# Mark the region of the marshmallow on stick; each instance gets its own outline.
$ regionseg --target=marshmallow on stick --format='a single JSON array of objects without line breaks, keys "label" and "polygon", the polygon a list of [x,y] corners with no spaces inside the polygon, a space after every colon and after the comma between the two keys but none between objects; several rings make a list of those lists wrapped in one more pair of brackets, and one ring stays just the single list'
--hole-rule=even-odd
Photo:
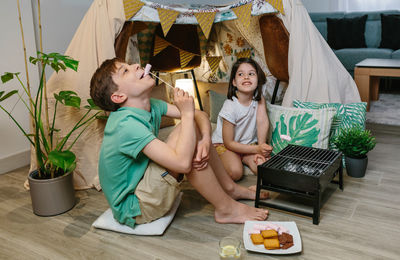
[{"label": "marshmallow on stick", "polygon": [[144,76],[147,76],[150,72],[152,66],[150,65],[152,64],[146,64],[144,71]]}]

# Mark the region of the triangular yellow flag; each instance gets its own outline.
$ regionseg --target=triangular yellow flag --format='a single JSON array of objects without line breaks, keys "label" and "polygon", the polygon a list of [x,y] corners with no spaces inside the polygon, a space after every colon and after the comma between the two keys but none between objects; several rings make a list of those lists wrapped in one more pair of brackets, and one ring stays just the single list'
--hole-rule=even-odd
[{"label": "triangular yellow flag", "polygon": [[170,45],[169,43],[160,37],[156,35],[155,38],[154,45],[153,56],[155,56],[163,50]]},{"label": "triangular yellow flag", "polygon": [[222,56],[207,56],[206,59],[211,69],[212,73],[215,73],[219,65],[220,60],[221,62]]},{"label": "triangular yellow flag", "polygon": [[127,20],[134,16],[140,10],[144,4],[144,3],[139,0],[123,0],[125,16]]},{"label": "triangular yellow flag", "polygon": [[191,60],[195,55],[195,54],[188,52],[179,49],[180,57],[180,61],[181,69],[185,69],[184,68]]},{"label": "triangular yellow flag", "polygon": [[281,13],[284,14],[285,14],[283,6],[282,0],[264,0],[271,5],[277,10]]},{"label": "triangular yellow flag", "polygon": [[235,54],[237,58],[237,59],[244,58],[250,58],[251,54],[251,49],[245,49],[247,50],[243,50]]},{"label": "triangular yellow flag", "polygon": [[249,3],[245,5],[242,5],[238,7],[232,9],[232,10],[236,15],[241,23],[243,24],[245,28],[248,28],[250,21],[252,5],[252,2]]},{"label": "triangular yellow flag", "polygon": [[164,36],[166,36],[171,27],[175,21],[180,12],[172,10],[157,8],[158,13],[160,22],[163,30]]},{"label": "triangular yellow flag", "polygon": [[206,38],[208,39],[209,34],[211,30],[214,20],[216,12],[199,12],[198,13],[194,13],[194,15],[196,18]]}]

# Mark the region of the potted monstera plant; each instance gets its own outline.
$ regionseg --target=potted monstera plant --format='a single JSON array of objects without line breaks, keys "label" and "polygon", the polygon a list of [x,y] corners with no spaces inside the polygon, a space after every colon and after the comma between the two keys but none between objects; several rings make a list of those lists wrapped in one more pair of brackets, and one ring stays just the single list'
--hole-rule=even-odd
[{"label": "potted monstera plant", "polygon": [[338,149],[344,154],[347,174],[352,177],[360,178],[365,176],[368,160],[367,153],[374,148],[376,144],[376,140],[374,136],[372,136],[370,131],[365,129],[360,126],[356,126],[343,131],[335,138],[333,142]]},{"label": "potted monstera plant", "polygon": [[[23,83],[18,73],[5,72],[1,77],[1,81],[5,83],[13,79],[17,79],[21,88],[10,90],[0,90],[0,109],[6,113],[17,126],[30,143],[35,155],[36,163],[36,170],[30,172],[28,178],[32,202],[33,212],[38,215],[43,216],[48,216],[60,214],[69,210],[75,205],[75,194],[73,184],[73,172],[76,166],[76,156],[71,150],[72,147],[89,125],[102,116],[99,115],[102,111],[95,105],[91,99],[87,100],[88,104],[83,107],[86,111],[80,114],[80,119],[75,122],[71,122],[70,128],[65,136],[59,136],[56,122],[57,110],[61,105],[66,106],[78,113],[81,108],[81,99],[74,91],[61,91],[54,95],[55,101],[52,115],[48,114],[48,105],[45,87],[45,79],[44,72],[47,65],[57,72],[69,68],[77,71],[78,65],[78,61],[66,56],[56,53],[45,54],[38,51],[38,56],[29,58],[30,63],[42,66],[39,85],[35,92],[31,92],[31,89]],[[24,104],[28,112],[31,119],[31,131],[28,133],[21,125],[12,114],[2,103],[2,102],[10,98],[16,98],[21,100]],[[75,131],[76,133],[72,139],[71,137]]]}]

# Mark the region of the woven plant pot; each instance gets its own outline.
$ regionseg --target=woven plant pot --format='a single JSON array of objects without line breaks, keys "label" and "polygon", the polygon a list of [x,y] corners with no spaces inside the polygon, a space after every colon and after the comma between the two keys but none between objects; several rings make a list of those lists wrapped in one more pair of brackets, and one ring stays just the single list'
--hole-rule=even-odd
[{"label": "woven plant pot", "polygon": [[37,170],[30,172],[28,178],[28,182],[29,182],[32,205],[33,212],[37,215],[42,216],[52,216],[61,214],[73,208],[75,204],[75,192],[73,184],[73,174],[72,172],[65,174],[62,176],[51,179],[37,179],[38,174]]}]

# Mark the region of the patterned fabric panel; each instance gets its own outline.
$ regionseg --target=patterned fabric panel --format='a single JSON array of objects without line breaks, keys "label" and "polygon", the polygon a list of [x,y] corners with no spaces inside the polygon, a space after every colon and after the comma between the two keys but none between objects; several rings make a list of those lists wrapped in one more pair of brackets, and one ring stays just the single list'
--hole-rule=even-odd
[{"label": "patterned fabric panel", "polygon": [[289,144],[292,144],[311,147],[327,149],[328,147],[330,130],[333,118],[336,113],[336,108],[317,109],[319,110],[284,107],[267,103],[267,110],[270,123],[270,129],[272,133],[270,137],[270,143],[273,148],[272,154],[275,155]]},{"label": "patterned fabric panel", "polygon": [[137,36],[138,40],[140,57],[141,65],[142,66],[144,67],[149,61],[151,56],[151,50],[153,42],[154,33],[157,25],[158,25],[158,23],[146,22],[147,28],[138,33]]},{"label": "patterned fabric panel", "polygon": [[329,147],[331,149],[336,149],[335,145],[332,142],[335,137],[340,134],[342,130],[348,129],[354,126],[361,126],[365,128],[366,114],[366,109],[367,103],[363,102],[346,104],[334,103],[323,103],[305,102],[294,100],[292,105],[297,108],[318,109],[335,108],[337,112],[333,120],[331,131]]}]

